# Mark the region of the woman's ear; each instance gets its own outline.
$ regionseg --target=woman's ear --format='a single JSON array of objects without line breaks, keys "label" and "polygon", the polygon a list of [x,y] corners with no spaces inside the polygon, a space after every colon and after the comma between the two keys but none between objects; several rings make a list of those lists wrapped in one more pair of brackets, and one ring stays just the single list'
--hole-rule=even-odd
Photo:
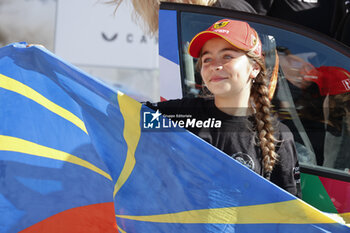
[{"label": "woman's ear", "polygon": [[250,74],[250,78],[256,78],[259,73],[261,69],[261,68],[255,61],[252,65],[252,69]]}]

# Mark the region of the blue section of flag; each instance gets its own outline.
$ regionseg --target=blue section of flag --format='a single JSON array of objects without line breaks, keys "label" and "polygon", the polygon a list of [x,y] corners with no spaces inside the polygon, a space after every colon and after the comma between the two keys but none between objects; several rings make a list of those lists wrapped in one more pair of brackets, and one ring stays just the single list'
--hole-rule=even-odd
[{"label": "blue section of flag", "polygon": [[[16,208],[15,207],[11,202],[0,193],[0,211],[2,215],[2,218],[0,218],[0,232],[8,232],[13,225],[14,227],[23,215],[24,213],[20,210]],[[1,166],[1,161],[0,163],[0,169],[2,169],[5,167]]]},{"label": "blue section of flag", "polygon": [[178,65],[179,65],[179,56],[177,48],[178,48],[177,22],[177,15],[175,11],[162,10],[160,11],[159,12],[159,30],[160,34],[159,35],[159,55],[173,62]]},{"label": "blue section of flag", "polygon": [[[135,101],[124,102],[126,97],[122,97],[90,76],[58,58],[47,50],[34,46],[27,49],[25,44],[13,44],[0,49],[0,74],[31,88],[49,100],[65,109],[83,122],[87,133],[68,120],[35,101],[13,90],[0,79],[0,136],[1,140],[16,141],[14,145],[0,141],[0,232],[18,232],[57,214],[73,208],[114,201],[116,218],[119,228],[126,232],[270,232],[349,232],[349,228],[341,224],[285,224],[281,223],[249,224],[228,224],[223,220],[228,216],[217,216],[214,212],[204,218],[204,222],[182,223],[183,219],[170,218],[173,222],[161,219],[161,215],[201,210],[240,207],[280,203],[296,200],[296,198],[258,175],[186,130],[142,130],[143,126],[153,120],[153,112]],[[157,215],[151,220],[128,220],[125,215],[150,217]],[[137,107],[143,110],[134,115],[124,115]],[[287,220],[306,215],[302,208],[299,216],[286,216]],[[305,216],[312,219],[318,220],[323,213],[317,212],[316,216]],[[143,117],[145,110],[149,111],[150,115]],[[190,213],[187,218],[194,218]]]},{"label": "blue section of flag", "polygon": [[45,195],[62,190],[63,188],[62,183],[56,180],[50,180],[42,179],[42,177],[38,178],[34,178],[22,177],[19,176],[15,178],[28,188],[33,190],[41,194],[41,195]]},{"label": "blue section of flag", "polygon": [[[42,157],[48,155],[46,150],[41,156],[30,154],[34,151],[26,147],[27,153],[12,151],[0,150],[0,209],[1,223],[0,232],[18,232],[63,211],[77,207],[99,203],[112,202],[113,185],[112,181],[88,168],[66,161]],[[62,61],[45,49],[34,47],[26,48],[25,44],[13,44],[0,49],[0,74],[18,81],[76,116],[83,121],[85,116],[90,117],[99,114],[108,118],[107,110],[116,97],[116,94],[74,67]],[[96,144],[91,140],[90,136],[71,122],[46,108],[37,102],[5,87],[3,82],[0,86],[0,116],[1,122],[0,135],[10,139],[18,139],[75,156],[108,173],[108,168],[97,152]],[[90,125],[86,124],[87,129],[90,130]],[[0,145],[1,149],[7,145]]]}]

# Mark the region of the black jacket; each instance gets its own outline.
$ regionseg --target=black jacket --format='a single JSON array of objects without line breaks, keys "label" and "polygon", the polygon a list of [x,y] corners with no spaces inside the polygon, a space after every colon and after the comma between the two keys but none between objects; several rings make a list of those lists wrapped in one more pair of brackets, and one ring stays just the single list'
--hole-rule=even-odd
[{"label": "black jacket", "polygon": [[[147,103],[146,105],[155,110],[159,110],[164,116],[171,116],[173,121],[183,121],[189,118],[204,122],[210,123],[201,127],[197,127],[193,124],[188,125],[187,129],[251,169],[262,176],[263,174],[261,151],[255,129],[255,121],[254,116],[234,116],[228,115],[216,108],[213,100],[198,98],[187,98],[179,100],[172,100],[155,104]],[[293,136],[289,129],[283,123],[276,123],[275,137],[278,141],[276,147],[276,151],[279,157],[271,175],[270,181],[294,195],[300,197],[301,195],[299,166]],[[218,121],[222,124],[218,127]]]}]

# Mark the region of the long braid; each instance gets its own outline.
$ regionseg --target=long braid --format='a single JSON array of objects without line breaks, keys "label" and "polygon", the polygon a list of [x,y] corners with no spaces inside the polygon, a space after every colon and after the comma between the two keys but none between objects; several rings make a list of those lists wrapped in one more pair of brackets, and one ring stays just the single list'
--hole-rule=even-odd
[{"label": "long braid", "polygon": [[248,52],[247,55],[250,59],[259,64],[261,68],[260,72],[255,79],[253,84],[251,88],[251,96],[256,106],[256,110],[257,112],[255,116],[258,136],[262,153],[262,160],[264,172],[266,178],[270,178],[271,173],[276,162],[278,157],[277,153],[275,151],[275,144],[276,140],[274,136],[274,129],[271,116],[270,109],[271,105],[270,101],[268,97],[268,90],[266,76],[266,69],[263,62],[262,58],[258,57],[252,52]]}]

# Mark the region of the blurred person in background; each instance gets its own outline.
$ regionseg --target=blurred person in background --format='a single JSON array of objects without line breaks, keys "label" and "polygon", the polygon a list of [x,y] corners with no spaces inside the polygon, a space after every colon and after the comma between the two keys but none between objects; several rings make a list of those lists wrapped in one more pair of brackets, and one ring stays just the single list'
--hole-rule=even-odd
[{"label": "blurred person in background", "polygon": [[[160,2],[172,2],[188,4],[192,4],[222,8],[269,16],[285,20],[308,27],[332,37],[334,37],[346,16],[350,7],[350,4],[345,0],[130,0],[133,6],[136,18],[139,23],[144,26],[146,31],[153,35],[157,35],[158,25],[158,13]],[[118,7],[123,0],[111,0]]]},{"label": "blurred person in background", "polygon": [[324,101],[322,104],[325,126],[325,130],[324,157],[323,166],[345,170],[349,170],[350,166],[350,86],[350,72],[340,67],[330,66],[321,66],[310,71],[304,78],[305,79],[317,84],[320,95]]},{"label": "blurred person in background", "polygon": [[[247,1],[243,0],[233,0],[235,1],[227,0],[128,0],[132,3],[134,10],[134,14],[136,21],[144,27],[145,31],[152,35],[156,35],[158,31],[158,20],[159,6],[161,2],[168,2],[199,5],[207,6],[218,7],[253,13],[257,13],[254,9]],[[115,3],[117,7],[124,1],[122,0],[112,0],[112,3]]]}]

